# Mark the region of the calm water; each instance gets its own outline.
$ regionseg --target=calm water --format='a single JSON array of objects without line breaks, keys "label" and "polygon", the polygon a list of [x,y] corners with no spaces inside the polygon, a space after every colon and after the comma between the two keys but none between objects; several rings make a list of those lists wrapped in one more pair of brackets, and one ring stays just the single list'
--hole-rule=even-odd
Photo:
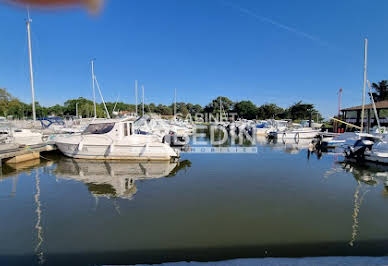
[{"label": "calm water", "polygon": [[249,257],[349,256],[347,255],[382,256],[388,253],[388,193],[385,187],[388,182],[388,168],[371,165],[359,165],[345,164],[341,156],[334,154],[317,154],[308,152],[307,143],[269,144],[261,138],[256,154],[183,154],[179,163],[140,163],[79,161],[56,155],[47,155],[43,158],[12,167],[3,167],[0,183],[0,236],[0,265],[16,264],[101,263],[144,263],[187,260],[198,260],[202,261]]}]

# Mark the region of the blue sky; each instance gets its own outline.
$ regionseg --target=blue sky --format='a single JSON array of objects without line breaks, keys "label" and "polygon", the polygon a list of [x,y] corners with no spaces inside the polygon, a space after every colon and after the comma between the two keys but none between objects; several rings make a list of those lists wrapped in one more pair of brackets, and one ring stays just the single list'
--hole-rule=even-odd
[{"label": "blue sky", "polygon": [[[89,59],[96,58],[95,72],[107,101],[114,101],[119,94],[122,101],[134,104],[134,79],[145,86],[146,103],[153,102],[167,104],[172,103],[175,86],[178,101],[206,104],[219,95],[223,95],[235,100],[250,100],[259,105],[272,102],[284,107],[301,100],[314,104],[326,117],[337,112],[337,90],[343,87],[343,107],[361,104],[362,90],[364,37],[369,38],[368,63],[368,78],[372,81],[387,79],[388,63],[388,28],[388,2],[383,0],[369,2],[356,0],[342,1],[279,0],[275,1],[237,0],[146,0],[114,1],[107,1],[100,15],[91,16],[85,10],[74,8],[50,12],[31,9],[33,57],[36,83],[36,99],[45,106],[62,103],[67,99],[81,96],[92,98]],[[4,87],[23,101],[30,102],[27,39],[25,24],[26,10],[2,4],[0,8],[0,31],[2,38],[0,45],[0,87]]]}]

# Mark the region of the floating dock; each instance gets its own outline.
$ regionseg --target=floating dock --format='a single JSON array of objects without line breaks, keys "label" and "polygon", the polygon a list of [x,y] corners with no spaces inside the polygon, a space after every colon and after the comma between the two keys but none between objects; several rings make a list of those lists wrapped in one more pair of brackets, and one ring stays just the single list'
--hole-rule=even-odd
[{"label": "floating dock", "polygon": [[53,144],[42,144],[38,145],[21,147],[18,147],[0,150],[0,167],[1,167],[3,163],[12,164],[14,164],[26,161],[35,159],[40,158],[40,153],[43,152],[47,152],[54,151],[58,148]]}]

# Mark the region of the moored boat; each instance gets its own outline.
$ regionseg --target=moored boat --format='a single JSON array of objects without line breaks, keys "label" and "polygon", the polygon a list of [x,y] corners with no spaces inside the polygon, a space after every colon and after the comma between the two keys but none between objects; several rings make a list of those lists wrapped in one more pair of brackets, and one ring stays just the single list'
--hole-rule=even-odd
[{"label": "moored boat", "polygon": [[108,120],[92,123],[88,126],[82,134],[78,135],[60,136],[54,140],[59,150],[66,156],[81,159],[113,159],[136,160],[171,160],[179,157],[179,153],[173,149],[166,143],[162,143],[158,137],[152,134],[136,130],[133,125],[133,121],[125,120]]}]

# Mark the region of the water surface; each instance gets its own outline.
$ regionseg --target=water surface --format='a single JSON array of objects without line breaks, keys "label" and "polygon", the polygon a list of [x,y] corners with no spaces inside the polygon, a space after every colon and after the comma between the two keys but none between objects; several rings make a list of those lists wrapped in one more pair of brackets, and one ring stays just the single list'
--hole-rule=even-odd
[{"label": "water surface", "polygon": [[194,260],[204,261],[250,257],[363,256],[382,256],[388,253],[388,194],[388,168],[383,166],[344,163],[341,154],[320,154],[309,152],[307,143],[269,143],[264,139],[259,139],[258,153],[222,154],[199,154],[183,153],[179,163],[143,163],[87,161],[70,159],[59,155],[45,155],[40,160],[27,162],[21,165],[3,167],[0,182],[0,210],[2,214],[0,221],[0,265],[20,264],[118,263],[153,263],[171,261]]}]

